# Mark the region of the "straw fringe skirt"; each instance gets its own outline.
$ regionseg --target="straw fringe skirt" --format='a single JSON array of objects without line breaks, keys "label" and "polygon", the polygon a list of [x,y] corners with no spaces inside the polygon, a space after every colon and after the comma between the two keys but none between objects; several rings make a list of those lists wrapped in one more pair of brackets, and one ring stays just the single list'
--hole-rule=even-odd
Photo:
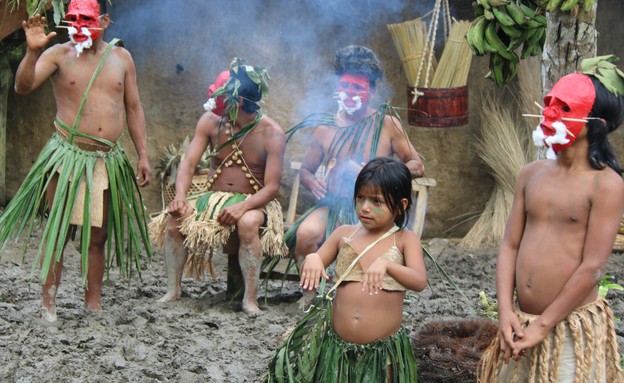
[{"label": "straw fringe skirt", "polygon": [[[600,298],[594,302],[578,308],[555,327],[544,341],[532,349],[528,350],[525,356],[516,361],[510,360],[508,364],[504,364],[498,334],[482,356],[477,369],[477,382],[510,382],[579,382],[623,382],[623,378],[615,333],[613,313],[605,299]],[[515,309],[524,329],[539,316],[524,313]]]},{"label": "straw fringe skirt", "polygon": [[[210,191],[197,199],[188,201],[195,204],[196,213],[182,219],[180,223],[180,231],[185,237],[184,245],[189,251],[189,256],[185,265],[184,276],[201,279],[207,269],[214,279],[216,275],[212,263],[212,258],[215,247],[226,245],[230,239],[231,234],[235,229],[235,225],[221,225],[216,219],[219,213],[226,207],[242,201],[251,196],[247,194],[215,191]],[[266,225],[261,227],[260,238],[262,251],[265,256],[272,257],[285,257],[288,251],[284,241],[283,214],[281,204],[276,200],[272,200],[261,209],[266,215]],[[167,224],[167,212],[163,211],[149,222],[149,233],[151,242],[161,249],[163,248],[164,235]]]}]

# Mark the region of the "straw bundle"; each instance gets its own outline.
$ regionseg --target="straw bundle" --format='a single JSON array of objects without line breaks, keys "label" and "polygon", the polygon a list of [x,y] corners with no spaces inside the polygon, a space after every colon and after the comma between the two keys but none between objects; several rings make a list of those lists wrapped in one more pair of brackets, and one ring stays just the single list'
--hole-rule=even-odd
[{"label": "straw bundle", "polygon": [[473,56],[468,43],[466,39],[466,35],[471,24],[469,21],[454,21],[452,25],[436,70],[430,86],[432,88],[449,88],[462,86],[466,85],[471,62]]},{"label": "straw bundle", "polygon": [[[426,23],[420,18],[400,23],[387,25],[389,31],[400,57],[407,79],[410,84],[416,84],[417,87],[425,86],[425,80],[426,76],[423,74],[427,69],[430,64],[433,72],[437,65],[435,57],[431,54],[431,63],[427,62],[429,58],[429,51],[424,52],[427,41]],[[418,75],[419,70],[422,72],[419,80]]]},{"label": "straw bundle", "polygon": [[534,159],[535,148],[528,138],[532,128],[530,123],[518,118],[519,110],[525,111],[529,103],[533,105],[537,93],[541,93],[535,84],[540,84],[539,62],[526,62],[522,61],[521,67],[528,66],[519,72],[519,86],[516,96],[517,107],[512,109],[500,102],[500,95],[492,92],[485,96],[482,115],[482,136],[477,145],[477,150],[481,158],[489,167],[491,173],[495,180],[495,185],[492,194],[479,218],[471,229],[462,240],[459,245],[466,248],[476,249],[497,247],[502,237],[513,199],[513,189],[520,170],[526,163]]}]

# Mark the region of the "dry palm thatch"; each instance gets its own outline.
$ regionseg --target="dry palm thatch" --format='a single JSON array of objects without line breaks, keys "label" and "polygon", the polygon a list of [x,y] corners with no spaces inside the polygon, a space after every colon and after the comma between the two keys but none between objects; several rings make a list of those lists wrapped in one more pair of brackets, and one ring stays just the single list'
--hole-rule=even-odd
[{"label": "dry palm thatch", "polygon": [[[390,24],[387,26],[400,57],[409,84],[414,84],[418,87],[425,86],[425,75],[418,79],[418,73],[424,58],[425,62],[421,66],[426,69],[430,65],[433,72],[437,66],[435,56],[429,55],[429,51],[424,52],[427,41],[426,23],[420,18],[412,20],[406,21],[402,23]],[[431,63],[426,61],[431,57]]]},{"label": "dry palm thatch", "polygon": [[[482,116],[482,136],[476,145],[479,155],[489,168],[491,173],[495,180],[495,185],[492,194],[479,218],[471,229],[462,240],[459,245],[463,247],[475,249],[496,247],[503,236],[505,225],[513,199],[513,189],[520,170],[524,165],[535,157],[535,149],[529,139],[532,127],[530,123],[519,118],[520,110],[524,111],[528,104],[534,105],[536,88],[535,84],[539,84],[539,71],[528,68],[521,72],[516,100],[518,106],[514,108],[500,102],[499,95],[491,93],[485,95]],[[528,62],[523,65],[534,66],[535,62]]]},{"label": "dry palm thatch", "polygon": [[467,32],[472,22],[466,21],[454,21],[452,25],[436,70],[431,83],[431,88],[446,88],[457,87],[466,85],[469,71],[473,54],[466,39]]}]

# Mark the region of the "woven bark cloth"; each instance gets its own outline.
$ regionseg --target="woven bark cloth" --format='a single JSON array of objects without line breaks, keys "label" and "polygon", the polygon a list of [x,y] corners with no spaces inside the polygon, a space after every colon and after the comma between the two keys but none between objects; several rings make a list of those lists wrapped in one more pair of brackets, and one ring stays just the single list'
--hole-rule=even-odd
[{"label": "woven bark cloth", "polygon": [[[185,265],[184,275],[198,279],[202,278],[207,269],[213,278],[216,276],[212,263],[213,250],[219,246],[223,246],[229,241],[231,234],[235,229],[235,225],[222,225],[215,219],[224,208],[249,198],[250,194],[211,191],[196,199],[194,198],[188,201],[196,206],[196,213],[184,218],[180,223],[180,231],[185,237],[184,245],[189,251],[189,256]],[[283,215],[280,203],[276,200],[272,200],[261,209],[266,214],[266,224],[261,228],[260,239],[263,255],[270,257],[285,257],[288,251],[284,243]],[[163,211],[149,223],[149,233],[151,241],[162,250],[164,235],[167,224],[167,212]]]},{"label": "woven bark cloth", "polygon": [[[605,299],[600,298],[594,302],[578,308],[554,328],[543,342],[531,349],[516,362],[512,360],[506,365],[503,360],[503,355],[500,351],[500,342],[498,334],[482,356],[477,371],[477,382],[511,382],[562,382],[590,383],[599,382],[623,382],[614,324],[613,313]],[[515,309],[524,329],[539,316],[524,313]]]}]

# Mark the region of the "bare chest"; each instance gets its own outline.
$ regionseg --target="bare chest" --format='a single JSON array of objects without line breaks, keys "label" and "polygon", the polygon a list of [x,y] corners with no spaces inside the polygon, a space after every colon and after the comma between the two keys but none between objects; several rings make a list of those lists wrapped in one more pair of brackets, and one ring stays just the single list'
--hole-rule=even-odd
[{"label": "bare chest", "polygon": [[531,181],[527,186],[525,193],[525,203],[527,218],[553,222],[570,223],[568,224],[585,226],[589,217],[591,206],[591,201],[593,197],[592,190],[588,181],[582,178],[572,180],[554,179],[545,179],[544,177]]}]

